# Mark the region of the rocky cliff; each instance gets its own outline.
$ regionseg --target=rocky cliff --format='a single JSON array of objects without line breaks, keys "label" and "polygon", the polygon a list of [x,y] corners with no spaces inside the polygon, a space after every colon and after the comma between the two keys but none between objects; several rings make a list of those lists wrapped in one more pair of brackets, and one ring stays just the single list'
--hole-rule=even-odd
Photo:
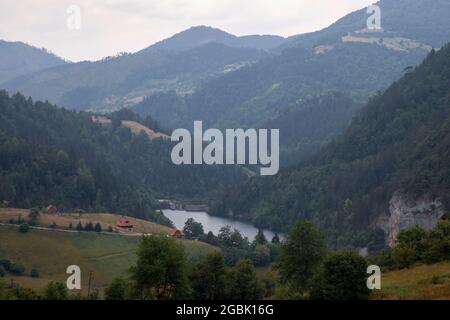
[{"label": "rocky cliff", "polygon": [[425,229],[430,229],[434,228],[445,213],[445,209],[440,199],[429,196],[424,196],[414,199],[400,192],[396,192],[391,199],[389,203],[389,215],[382,215],[375,224],[384,231],[386,235],[386,243],[391,247],[395,246],[397,239],[398,233],[403,230],[419,226]]}]

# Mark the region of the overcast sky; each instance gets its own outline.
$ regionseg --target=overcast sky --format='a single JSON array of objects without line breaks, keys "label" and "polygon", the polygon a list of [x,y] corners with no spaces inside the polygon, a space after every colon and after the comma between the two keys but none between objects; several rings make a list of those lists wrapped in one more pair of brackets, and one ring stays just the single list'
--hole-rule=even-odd
[{"label": "overcast sky", "polygon": [[[22,41],[38,47],[45,47],[61,57],[74,61],[87,60],[95,60],[124,51],[134,52],[192,26],[205,25],[216,27],[236,35],[261,34],[272,34],[288,36],[322,29],[346,14],[376,2],[372,0],[278,0],[270,1],[256,0],[77,0],[0,0],[0,39],[11,41]],[[81,10],[81,25],[79,30],[70,30],[67,26],[68,15],[67,8],[71,5],[77,5]]]}]

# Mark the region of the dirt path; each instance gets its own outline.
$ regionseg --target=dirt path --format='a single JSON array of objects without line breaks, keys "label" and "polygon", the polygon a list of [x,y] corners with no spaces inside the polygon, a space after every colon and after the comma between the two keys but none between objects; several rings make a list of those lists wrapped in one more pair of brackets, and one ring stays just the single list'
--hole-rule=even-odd
[{"label": "dirt path", "polygon": [[[72,230],[55,228],[43,227],[33,226],[29,226],[30,229],[41,230],[46,231],[57,232],[61,232],[75,234],[85,233],[86,234],[97,234],[108,235],[119,236],[136,237],[149,236],[153,234],[133,233],[124,233],[104,232],[84,231]],[[20,225],[14,224],[0,223],[0,226],[6,226],[18,228],[20,227]]]}]

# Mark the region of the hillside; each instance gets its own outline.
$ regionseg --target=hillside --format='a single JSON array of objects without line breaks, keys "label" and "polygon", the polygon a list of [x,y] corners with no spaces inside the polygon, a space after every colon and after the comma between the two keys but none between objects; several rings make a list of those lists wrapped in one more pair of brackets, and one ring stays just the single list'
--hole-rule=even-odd
[{"label": "hillside", "polygon": [[279,46],[286,40],[283,37],[270,35],[252,35],[239,37],[223,31],[219,29],[206,26],[196,26],[176,34],[169,38],[161,41],[143,50],[143,52],[158,51],[179,52],[189,50],[203,45],[209,43],[219,43],[230,47],[241,48],[250,48],[264,50],[269,50]]},{"label": "hillside", "polygon": [[0,40],[0,85],[5,82],[17,77],[39,71],[45,69],[66,64],[65,61],[51,53],[43,49],[39,49],[21,42],[9,42]]},{"label": "hillside", "polygon": [[[65,282],[67,278],[66,269],[70,265],[79,265],[82,272],[82,290],[86,293],[88,283],[89,271],[93,271],[92,288],[102,289],[117,277],[129,277],[128,270],[136,260],[136,250],[139,243],[140,237],[86,233],[67,233],[54,231],[32,230],[25,234],[19,233],[15,227],[0,226],[0,259],[6,259],[23,265],[27,273],[33,268],[37,269],[40,273],[40,278],[32,278],[27,276],[13,277],[14,281],[25,287],[38,289],[46,285],[47,281],[58,281]],[[207,254],[218,249],[204,243],[186,240],[181,240],[190,261],[196,261]]]},{"label": "hillside", "polygon": [[[123,127],[128,128],[130,129],[133,134],[138,135],[142,133],[146,134],[149,138],[154,139],[170,139],[170,137],[164,133],[158,132],[143,125],[135,121],[126,120],[122,120],[121,123]],[[94,123],[98,123],[104,125],[110,125],[112,124],[112,120],[107,117],[103,116],[94,116],[93,115],[92,120]]]},{"label": "hillside", "polygon": [[420,66],[389,87],[384,93],[374,97],[352,122],[350,126],[340,138],[323,149],[314,157],[297,168],[286,170],[275,177],[267,179],[253,178],[241,187],[224,193],[212,208],[218,215],[231,211],[237,217],[245,217],[260,226],[284,230],[299,219],[309,219],[328,230],[329,241],[336,246],[349,245],[364,246],[373,241],[380,242],[380,229],[361,233],[356,232],[380,227],[384,232],[387,240],[391,240],[399,229],[417,224],[429,228],[449,210],[450,178],[450,130],[450,44],[436,52],[432,52]]},{"label": "hillside", "polygon": [[93,122],[91,114],[68,111],[46,103],[32,101],[21,95],[8,96],[5,92],[0,92],[0,203],[15,207],[44,207],[52,203],[64,211],[79,209],[92,212],[109,212],[129,215],[165,223],[168,221],[152,210],[157,197],[167,198],[204,198],[213,187],[245,177],[239,168],[221,167],[175,166],[170,159],[172,142],[162,139],[149,139],[146,135],[134,135],[130,129],[116,124],[126,120],[132,120],[159,130],[157,124],[150,118],[142,119],[133,113],[124,111],[110,115],[113,119],[112,125],[104,126]]},{"label": "hillside", "polygon": [[294,165],[297,164],[329,143],[347,128],[353,115],[361,106],[353,101],[349,96],[338,92],[331,92],[316,97],[299,102],[297,106],[292,106],[281,112],[278,117],[263,124],[262,127],[274,129],[281,128],[280,145],[281,143],[280,158],[282,166]]},{"label": "hillside", "polygon": [[[42,211],[36,224],[37,227],[47,228],[54,224],[55,228],[70,231],[74,231],[79,222],[84,226],[91,221],[95,226],[96,222],[100,224],[103,232],[108,232],[109,228],[111,228],[112,232],[130,236],[140,236],[143,234],[164,234],[169,235],[171,228],[148,221],[136,218],[107,213],[74,213],[50,214]],[[9,224],[11,219],[17,222],[19,218],[27,220],[30,210],[26,209],[8,208],[0,208],[0,223]],[[131,222],[134,227],[132,232],[127,231],[117,228],[116,223],[120,218],[124,218]]]},{"label": "hillside", "polygon": [[[450,30],[447,26],[448,22],[448,13],[450,10],[450,3],[446,0],[437,0],[432,2],[425,0],[400,0],[396,1],[390,0],[382,0],[375,3],[381,10],[381,26],[384,31],[384,36],[389,39],[398,38],[409,39],[438,48],[443,45],[443,40],[450,40]],[[368,16],[365,9],[356,11],[340,19],[335,23],[324,29],[319,31],[291,37],[286,42],[285,47],[299,45],[305,47],[316,47],[329,44],[344,36],[347,36],[349,32],[354,35],[364,36],[363,30],[367,27],[366,22]],[[380,37],[379,33],[371,34],[366,34],[365,37]]]},{"label": "hillside", "polygon": [[[368,32],[365,28],[368,15],[365,8],[349,14],[324,30],[291,38],[268,56],[254,63],[206,82],[197,90],[189,95],[178,95],[174,92],[159,93],[146,99],[135,106],[134,110],[143,115],[149,114],[169,127],[175,128],[180,127],[190,128],[194,120],[202,120],[207,126],[219,128],[263,127],[269,122],[279,123],[282,136],[283,130],[292,131],[283,126],[285,115],[295,109],[303,110],[306,103],[311,102],[309,108],[314,108],[314,101],[324,95],[336,92],[347,96],[354,101],[349,103],[357,106],[365,104],[371,96],[385,89],[394,81],[400,78],[409,67],[418,65],[433,47],[440,47],[450,40],[450,24],[446,16],[449,10],[447,1],[399,0],[385,0],[378,3],[382,12],[382,32]],[[304,157],[308,156],[335,136],[338,131],[334,131],[331,135],[325,138],[319,133],[310,137],[309,141],[298,140],[295,146],[286,144],[281,147],[287,149],[288,163],[298,162],[298,156]],[[321,127],[333,115],[339,119],[339,126],[349,123],[354,113],[344,109],[333,110],[332,106],[335,102],[330,102],[328,108],[332,113],[324,112],[314,119],[319,132],[327,130],[327,126]],[[301,135],[303,129],[298,125],[297,137]]]},{"label": "hillside", "polygon": [[382,274],[382,287],[380,291],[376,291],[372,294],[371,299],[376,300],[446,300],[450,299],[450,262],[446,262],[432,265],[423,265],[412,268],[389,272]]},{"label": "hillside", "polygon": [[132,54],[125,54],[114,57],[109,57],[99,61],[74,63],[16,78],[3,84],[0,88],[29,95],[38,100],[48,100],[54,103],[72,109],[97,111],[114,111],[125,106],[130,106],[139,102],[146,96],[157,92],[173,90],[182,95],[191,93],[202,82],[224,73],[231,68],[238,68],[259,59],[266,54],[259,49],[230,47],[216,42],[206,43],[200,46],[195,46],[189,50],[180,52],[174,51],[145,50]]}]

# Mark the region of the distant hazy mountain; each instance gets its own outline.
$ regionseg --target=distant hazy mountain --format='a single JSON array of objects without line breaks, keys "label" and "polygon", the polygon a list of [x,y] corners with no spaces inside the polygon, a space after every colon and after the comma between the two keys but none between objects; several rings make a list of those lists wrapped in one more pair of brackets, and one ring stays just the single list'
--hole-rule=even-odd
[{"label": "distant hazy mountain", "polygon": [[[446,0],[382,0],[376,3],[381,9],[381,26],[384,31],[382,35],[385,38],[392,38],[396,37],[408,39],[413,39],[421,43],[429,45],[438,48],[442,46],[445,41],[450,40],[450,28],[448,28],[450,11],[450,1]],[[367,18],[369,15],[364,8],[347,15],[323,30],[311,33],[290,37],[286,43],[286,46],[296,46],[313,47],[330,44],[351,32],[361,34],[367,26]]]},{"label": "distant hazy mountain", "polygon": [[268,50],[279,46],[287,40],[283,37],[270,35],[254,35],[238,37],[229,33],[223,31],[219,29],[205,26],[196,26],[175,35],[168,39],[159,42],[143,50],[144,52],[153,51],[165,51],[178,52],[188,50],[208,43],[215,42],[232,47],[241,48],[251,48],[264,50]]},{"label": "distant hazy mountain", "polygon": [[[48,100],[66,107],[77,109],[87,109],[99,111],[110,111],[138,103],[146,96],[159,92],[173,90],[182,95],[189,94],[196,90],[199,84],[206,80],[228,73],[258,60],[266,54],[264,51],[278,46],[286,40],[282,37],[263,35],[238,37],[211,27],[200,26],[191,28],[136,53],[107,58],[96,62],[82,62],[45,70],[31,74],[25,71],[17,74],[12,74],[2,82],[9,81],[0,86],[11,91],[19,91],[36,99]],[[40,63],[37,58],[30,61]],[[40,71],[36,67],[33,71]]]},{"label": "distant hazy mountain", "polygon": [[53,54],[42,49],[39,49],[21,42],[9,42],[0,40],[0,84],[14,78],[44,69],[65,64],[66,62]]},{"label": "distant hazy mountain", "polygon": [[181,95],[192,93],[202,81],[230,72],[255,61],[266,55],[265,51],[249,48],[237,48],[228,46],[215,42],[209,42],[185,51],[172,52],[156,50],[146,50],[133,54],[127,54],[94,62],[86,62],[74,63],[16,78],[6,83],[2,87],[12,92],[17,91],[37,99],[48,100],[59,105],[75,109],[86,109],[98,111],[112,111],[127,106],[135,104],[147,96],[160,91],[174,90]]},{"label": "distant hazy mountain", "polygon": [[[168,97],[158,96],[150,97],[136,106],[135,110],[143,114],[150,114],[168,126],[175,127],[190,127],[193,120],[203,120],[207,125],[215,127],[255,127],[264,126],[269,122],[283,124],[291,117],[286,116],[286,112],[295,112],[295,108],[309,110],[304,104],[330,92],[340,92],[351,98],[360,105],[366,102],[369,97],[386,88],[394,81],[400,78],[410,66],[414,66],[421,62],[433,47],[440,47],[450,40],[450,20],[447,15],[450,11],[450,1],[400,0],[384,0],[378,3],[381,10],[381,30],[366,30],[367,20],[370,16],[365,8],[349,14],[324,30],[294,37],[275,50],[279,55],[272,54],[256,63],[207,82],[193,94],[175,99],[172,93],[167,93]],[[330,106],[320,105],[321,109],[332,111],[342,124],[349,123],[353,114],[346,108],[339,110],[329,107],[336,104],[333,99],[327,99]],[[320,144],[318,137],[313,137],[308,141],[302,141],[302,127],[297,125],[299,142],[307,145],[297,145],[296,149],[315,151]],[[322,112],[323,118],[315,117],[316,125],[321,126],[330,115],[326,112]],[[315,148],[311,146],[311,141],[317,141]],[[284,127],[280,127],[282,136]]]}]

